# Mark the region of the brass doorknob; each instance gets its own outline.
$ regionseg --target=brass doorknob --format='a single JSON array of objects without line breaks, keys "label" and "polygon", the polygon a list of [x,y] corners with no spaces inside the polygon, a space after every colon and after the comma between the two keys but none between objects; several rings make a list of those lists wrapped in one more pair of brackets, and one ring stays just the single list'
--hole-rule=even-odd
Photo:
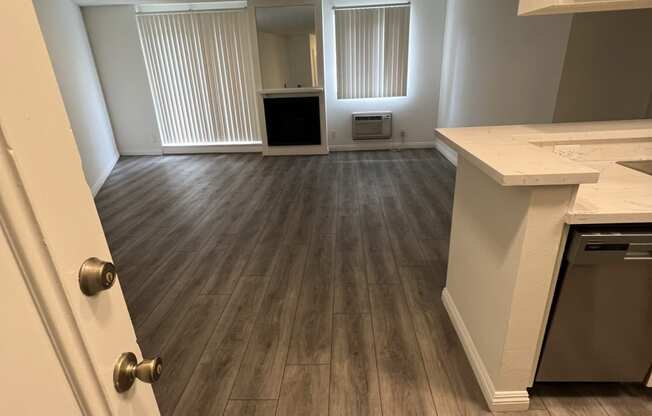
[{"label": "brass doorknob", "polygon": [[115,266],[110,262],[103,261],[97,258],[93,257],[86,260],[82,265],[79,272],[79,282],[81,291],[88,296],[93,296],[102,291],[108,289],[113,286],[116,278],[116,273]]},{"label": "brass doorknob", "polygon": [[138,364],[135,354],[128,352],[122,354],[115,363],[113,376],[115,389],[119,392],[124,392],[130,389],[136,378],[147,383],[154,383],[160,378],[162,371],[162,359],[158,357],[151,359],[145,359]]}]

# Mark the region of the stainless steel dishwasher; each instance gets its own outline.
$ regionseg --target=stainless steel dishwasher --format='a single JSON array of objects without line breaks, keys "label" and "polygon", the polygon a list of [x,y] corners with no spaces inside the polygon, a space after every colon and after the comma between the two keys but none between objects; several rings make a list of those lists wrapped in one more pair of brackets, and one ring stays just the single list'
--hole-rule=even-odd
[{"label": "stainless steel dishwasher", "polygon": [[652,224],[641,226],[611,226],[579,227],[571,230],[570,238],[552,306],[536,378],[537,381],[643,382],[647,379],[652,363]]}]

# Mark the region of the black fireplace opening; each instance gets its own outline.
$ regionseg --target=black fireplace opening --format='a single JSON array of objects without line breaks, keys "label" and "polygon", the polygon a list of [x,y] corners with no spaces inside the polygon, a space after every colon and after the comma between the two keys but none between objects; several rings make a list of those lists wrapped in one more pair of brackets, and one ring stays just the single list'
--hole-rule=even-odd
[{"label": "black fireplace opening", "polygon": [[268,146],[276,146],[321,145],[321,134],[319,100],[318,95],[310,97],[300,97],[264,98],[264,105]]}]

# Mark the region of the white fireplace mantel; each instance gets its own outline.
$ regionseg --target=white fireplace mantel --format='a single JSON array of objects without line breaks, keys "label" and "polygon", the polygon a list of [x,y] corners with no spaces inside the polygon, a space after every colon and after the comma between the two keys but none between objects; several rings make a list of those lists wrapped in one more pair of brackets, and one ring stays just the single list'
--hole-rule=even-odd
[{"label": "white fireplace mantel", "polygon": [[[323,88],[319,87],[309,87],[307,88],[291,88],[269,89],[262,89],[258,91],[259,101],[259,106],[263,120],[262,126],[263,150],[263,155],[268,156],[307,155],[324,155],[329,153],[326,123],[325,96]],[[293,98],[295,97],[319,97],[319,101],[321,144],[317,145],[275,146],[269,146],[267,138],[267,132],[264,120],[265,118],[264,104],[263,103],[265,99],[282,98]]]},{"label": "white fireplace mantel", "polygon": [[270,95],[315,95],[323,93],[324,89],[320,87],[308,87],[304,88],[289,88],[267,89],[258,90],[258,94],[263,96]]},{"label": "white fireplace mantel", "polygon": [[[264,156],[287,155],[324,155],[329,153],[327,130],[327,112],[323,87],[287,88],[281,88],[267,89],[263,87],[259,50],[256,16],[256,9],[260,8],[305,5],[313,5],[317,51],[317,85],[324,86],[324,64],[322,16],[322,0],[248,0],[248,6],[250,22],[251,38],[254,48],[254,73],[256,82],[259,120],[262,143],[262,152]],[[264,109],[264,98],[298,97],[302,96],[319,96],[320,108],[321,145],[285,146],[268,146]]]}]

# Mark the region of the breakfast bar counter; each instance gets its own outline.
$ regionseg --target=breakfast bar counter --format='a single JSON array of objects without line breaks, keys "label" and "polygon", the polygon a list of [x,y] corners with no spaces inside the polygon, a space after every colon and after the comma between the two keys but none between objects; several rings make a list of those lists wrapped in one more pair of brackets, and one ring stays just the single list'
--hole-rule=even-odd
[{"label": "breakfast bar counter", "polygon": [[437,138],[457,152],[458,157],[447,282],[442,298],[490,408],[497,411],[523,410],[529,407],[527,388],[533,385],[544,334],[569,228],[573,224],[642,223],[652,222],[652,176],[618,164],[623,161],[652,159],[652,120],[437,129]]}]

